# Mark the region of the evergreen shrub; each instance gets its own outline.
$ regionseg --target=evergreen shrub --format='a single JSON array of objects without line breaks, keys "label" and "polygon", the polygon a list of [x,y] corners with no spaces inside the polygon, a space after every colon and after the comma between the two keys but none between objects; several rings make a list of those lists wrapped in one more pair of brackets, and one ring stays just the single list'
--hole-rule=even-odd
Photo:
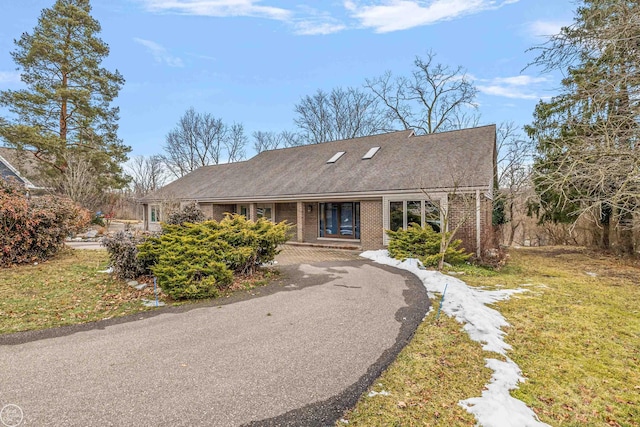
[{"label": "evergreen shrub", "polygon": [[175,299],[187,299],[216,297],[232,284],[234,274],[251,274],[262,264],[273,260],[278,251],[277,246],[286,241],[289,225],[284,222],[275,224],[263,218],[253,222],[240,215],[229,215],[219,222],[211,220],[199,223],[186,222],[182,224],[163,224],[161,235],[149,238],[138,247],[138,259],[145,265],[149,265],[152,274],[156,276],[163,291]]},{"label": "evergreen shrub", "polygon": [[[388,246],[389,255],[394,258],[402,260],[413,258],[419,259],[426,266],[437,266],[441,257],[440,250],[441,234],[435,231],[428,225],[424,227],[415,224],[411,224],[406,230],[401,229],[397,231],[386,230],[386,232],[390,239]],[[462,263],[469,259],[472,254],[466,254],[464,248],[460,248],[462,240],[452,240],[445,252],[445,262],[453,265]],[[451,233],[447,233],[448,239]]]}]

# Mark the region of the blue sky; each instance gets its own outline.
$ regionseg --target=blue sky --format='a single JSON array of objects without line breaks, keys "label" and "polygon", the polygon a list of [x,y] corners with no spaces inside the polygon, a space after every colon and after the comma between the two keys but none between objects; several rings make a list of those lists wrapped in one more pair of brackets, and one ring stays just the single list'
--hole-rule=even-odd
[{"label": "blue sky", "polygon": [[[126,82],[116,101],[121,113],[119,136],[133,149],[132,156],[161,153],[165,137],[189,107],[217,116],[227,123],[242,122],[246,132],[294,130],[294,106],[303,96],[338,86],[361,86],[366,79],[379,76],[389,69],[394,75],[409,75],[415,56],[424,56],[430,50],[437,55],[434,61],[453,66],[464,66],[480,91],[478,101],[482,124],[512,121],[521,126],[531,121],[533,109],[539,99],[552,96],[558,88],[560,76],[540,74],[538,69],[524,67],[536,57],[528,48],[541,44],[545,36],[572,22],[575,5],[571,0],[331,0],[324,1],[244,0],[92,0],[92,14],[102,25],[101,38],[110,45],[111,53],[102,65],[125,75]],[[32,32],[42,9],[53,6],[54,0],[0,0],[0,90],[21,88],[19,74],[10,56],[21,33]]]}]

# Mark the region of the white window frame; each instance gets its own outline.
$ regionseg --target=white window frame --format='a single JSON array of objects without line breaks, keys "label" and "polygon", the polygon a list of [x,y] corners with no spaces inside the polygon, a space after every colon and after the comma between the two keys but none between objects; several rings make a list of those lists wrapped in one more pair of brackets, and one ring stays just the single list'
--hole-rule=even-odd
[{"label": "white window frame", "polygon": [[[160,205],[154,205],[156,204],[152,205],[149,205],[149,223],[152,224],[156,224],[161,222],[161,209]],[[153,219],[154,217],[154,212],[155,214],[155,220]]]},{"label": "white window frame", "polygon": [[[384,230],[390,230],[390,206],[391,202],[403,202],[403,229],[408,228],[407,219],[407,202],[412,201],[421,201],[421,224],[425,225],[425,202],[439,203],[440,209],[440,223],[444,225],[444,217],[448,208],[448,197],[446,193],[437,193],[426,197],[424,193],[416,193],[412,194],[406,194],[395,196],[389,196],[383,197],[383,226]],[[388,246],[389,240],[389,236],[385,233],[383,235],[383,244]]]},{"label": "white window frame", "polygon": [[256,219],[259,219],[258,212],[259,209],[267,209],[267,208],[271,209],[271,217],[263,217],[272,222],[275,222],[275,204],[271,203],[272,204],[257,204],[256,207]]}]

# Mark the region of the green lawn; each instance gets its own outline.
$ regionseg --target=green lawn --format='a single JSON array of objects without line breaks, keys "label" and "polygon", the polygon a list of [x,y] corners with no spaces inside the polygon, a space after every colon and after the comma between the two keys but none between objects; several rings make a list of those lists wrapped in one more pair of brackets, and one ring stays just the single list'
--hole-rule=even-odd
[{"label": "green lawn", "polygon": [[[598,255],[577,248],[512,249],[507,266],[499,273],[468,267],[460,278],[470,285],[493,289],[525,288],[530,290],[495,305],[511,325],[506,340],[514,348],[508,354],[520,367],[528,380],[511,394],[522,400],[534,410],[542,421],[554,426],[640,426],[640,268],[610,257]],[[480,350],[480,344],[471,342],[455,321],[445,317],[435,323],[435,309],[419,327],[412,343],[403,350],[397,360],[370,389],[376,391],[387,390],[390,396],[363,396],[357,406],[345,416],[351,426],[473,426],[475,420],[456,404],[459,400],[480,395],[492,372],[484,366],[484,358],[500,356]]]}]

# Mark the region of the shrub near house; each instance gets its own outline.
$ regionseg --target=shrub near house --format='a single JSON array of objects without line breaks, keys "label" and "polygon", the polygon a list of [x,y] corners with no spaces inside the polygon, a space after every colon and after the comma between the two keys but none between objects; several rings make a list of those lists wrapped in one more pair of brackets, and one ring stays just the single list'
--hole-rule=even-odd
[{"label": "shrub near house", "polygon": [[44,196],[28,200],[25,194],[24,187],[16,182],[0,179],[0,267],[46,260],[56,254],[63,246],[65,238],[72,234],[84,231],[90,222],[90,212],[78,206],[72,200],[60,197]]},{"label": "shrub near house", "polygon": [[[405,230],[401,229],[397,231],[387,230],[386,232],[390,238],[388,247],[389,255],[394,258],[402,260],[410,258],[414,258],[418,259],[426,266],[437,266],[443,254],[441,250],[442,235],[434,230],[430,225],[423,227],[413,224]],[[450,264],[457,264],[462,263],[470,258],[473,255],[465,253],[464,249],[460,248],[461,240],[452,240],[444,251],[444,261]],[[452,237],[447,233],[447,238]]]},{"label": "shrub near house", "polygon": [[156,276],[164,291],[174,299],[215,297],[230,286],[233,281],[234,274],[252,274],[263,263],[272,261],[277,253],[277,246],[287,240],[288,225],[284,222],[276,224],[264,219],[253,222],[240,215],[226,216],[222,221],[206,221],[198,224],[186,223],[180,225],[164,224],[162,234],[148,239],[139,247],[139,259],[151,266],[150,271]]},{"label": "shrub near house", "polygon": [[107,247],[115,275],[123,280],[146,274],[155,276],[164,292],[175,299],[187,299],[216,297],[231,285],[235,275],[252,275],[260,265],[272,261],[278,252],[277,246],[286,241],[290,226],[285,222],[276,224],[264,219],[250,221],[239,215],[229,215],[219,222],[213,220],[195,223],[176,221],[172,224],[164,223],[160,234],[143,239],[122,233],[102,242]]}]

